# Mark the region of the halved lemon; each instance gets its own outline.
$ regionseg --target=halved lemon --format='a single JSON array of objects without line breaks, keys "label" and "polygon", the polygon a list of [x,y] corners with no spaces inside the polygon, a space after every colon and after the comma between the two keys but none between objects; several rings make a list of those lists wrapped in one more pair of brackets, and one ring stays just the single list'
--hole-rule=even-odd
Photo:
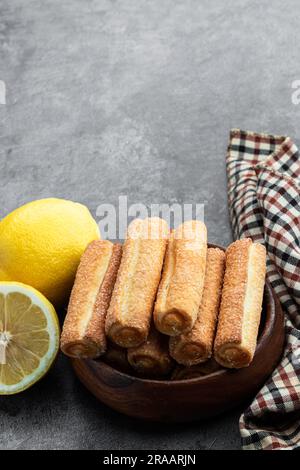
[{"label": "halved lemon", "polygon": [[5,395],[18,393],[30,387],[46,374],[54,360],[58,351],[59,343],[59,322],[54,307],[42,294],[32,287],[16,282],[0,282],[0,394]]}]

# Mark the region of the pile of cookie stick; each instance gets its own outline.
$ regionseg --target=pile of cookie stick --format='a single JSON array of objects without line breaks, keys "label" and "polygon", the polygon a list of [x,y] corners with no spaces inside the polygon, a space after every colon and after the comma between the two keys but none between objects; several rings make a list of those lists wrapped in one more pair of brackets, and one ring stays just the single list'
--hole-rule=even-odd
[{"label": "pile of cookie stick", "polygon": [[262,306],[266,267],[266,252],[263,246],[248,239],[237,240],[224,251],[217,248],[207,248],[207,229],[203,222],[196,220],[186,221],[174,230],[170,231],[167,222],[160,218],[135,219],[129,226],[124,246],[105,240],[93,241],[88,245],[79,265],[71,295],[61,337],[61,349],[66,355],[77,358],[99,358],[121,371],[141,377],[180,380],[208,374],[222,368],[241,368],[250,365],[255,352]]}]

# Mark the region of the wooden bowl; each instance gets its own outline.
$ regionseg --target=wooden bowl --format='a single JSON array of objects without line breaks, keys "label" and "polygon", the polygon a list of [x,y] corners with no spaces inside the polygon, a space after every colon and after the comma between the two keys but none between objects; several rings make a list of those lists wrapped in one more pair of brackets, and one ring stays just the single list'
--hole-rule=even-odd
[{"label": "wooden bowl", "polygon": [[[88,389],[94,395],[101,401],[115,410],[130,416],[152,421],[171,422],[183,422],[214,416],[232,408],[253,397],[261,387],[277,365],[282,353],[284,342],[284,319],[280,304],[268,282],[266,282],[259,338],[254,358],[249,367],[237,370],[221,370],[206,376],[185,380],[153,380],[143,379],[128,375],[113,368],[99,360],[87,360],[73,359],[72,364],[76,374],[80,380]],[[211,248],[217,246],[210,243]]]}]

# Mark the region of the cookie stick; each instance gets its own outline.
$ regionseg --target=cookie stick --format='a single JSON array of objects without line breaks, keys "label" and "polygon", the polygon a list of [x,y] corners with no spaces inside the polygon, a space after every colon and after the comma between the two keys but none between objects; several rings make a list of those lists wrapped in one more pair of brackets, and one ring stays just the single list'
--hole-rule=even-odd
[{"label": "cookie stick", "polygon": [[171,356],[180,364],[188,366],[194,365],[206,361],[211,357],[221,295],[223,281],[225,262],[225,252],[217,248],[209,248],[207,251],[207,260],[203,294],[201,303],[196,321],[191,331],[187,333],[174,337],[170,338],[169,346]]},{"label": "cookie stick", "polygon": [[157,296],[154,312],[154,320],[156,328],[163,333],[172,336],[176,336],[191,330],[196,320],[200,303],[202,297],[206,264],[207,242],[207,231],[205,225],[199,221],[193,220],[185,222],[181,225],[172,233],[168,246],[162,277]]},{"label": "cookie stick", "polygon": [[128,360],[133,369],[140,375],[144,377],[160,377],[165,376],[170,373],[173,366],[173,361],[169,355],[168,344],[168,338],[161,334],[152,326],[148,337],[145,343],[137,347],[128,349],[128,355],[127,353]]},{"label": "cookie stick", "polygon": [[219,318],[216,336],[214,346],[214,356],[217,362],[225,367],[232,368],[239,368],[248,366],[252,360],[255,352],[262,307],[266,268],[266,251],[264,246],[260,244],[251,242],[251,239],[242,239],[231,244],[226,251],[226,266]]},{"label": "cookie stick", "polygon": [[122,259],[111,301],[106,320],[106,334],[114,343],[126,348],[138,346],[146,341],[149,331],[154,301],[159,284],[169,231],[167,223],[163,219],[156,218],[136,219],[129,225],[127,237],[124,244]]},{"label": "cookie stick", "polygon": [[64,323],[60,344],[62,351],[68,356],[80,358],[94,358],[99,356],[104,353],[106,349],[105,326],[105,318],[121,258],[122,250],[122,246],[117,244],[113,245],[111,242],[102,240],[91,242],[86,249],[82,256],[78,267],[74,284],[71,294],[67,314]]},{"label": "cookie stick", "polygon": [[101,358],[102,361],[114,368],[120,371],[131,375],[133,371],[128,361],[127,356],[127,349],[122,348],[116,345],[111,342],[108,342],[107,349],[105,353]]},{"label": "cookie stick", "polygon": [[189,367],[181,365],[178,365],[172,373],[171,380],[187,380],[201,377],[209,375],[223,369],[214,359],[209,359],[208,361],[195,365]]}]

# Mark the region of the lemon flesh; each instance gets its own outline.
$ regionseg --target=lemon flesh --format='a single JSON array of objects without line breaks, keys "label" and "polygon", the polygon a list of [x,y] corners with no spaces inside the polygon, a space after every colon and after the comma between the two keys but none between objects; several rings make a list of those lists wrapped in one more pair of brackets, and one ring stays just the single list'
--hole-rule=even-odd
[{"label": "lemon flesh", "polygon": [[60,308],[66,305],[73,283],[75,275],[81,256],[89,243],[94,240],[100,238],[98,225],[91,215],[87,207],[76,202],[54,198],[49,198],[30,202],[16,209],[0,221],[0,281],[17,281],[32,286],[45,295],[51,303]]},{"label": "lemon flesh", "polygon": [[15,394],[28,388],[36,382],[48,371],[56,356],[59,345],[59,325],[56,313],[53,307],[45,297],[33,288],[20,283],[10,282],[0,282],[0,395]]}]

